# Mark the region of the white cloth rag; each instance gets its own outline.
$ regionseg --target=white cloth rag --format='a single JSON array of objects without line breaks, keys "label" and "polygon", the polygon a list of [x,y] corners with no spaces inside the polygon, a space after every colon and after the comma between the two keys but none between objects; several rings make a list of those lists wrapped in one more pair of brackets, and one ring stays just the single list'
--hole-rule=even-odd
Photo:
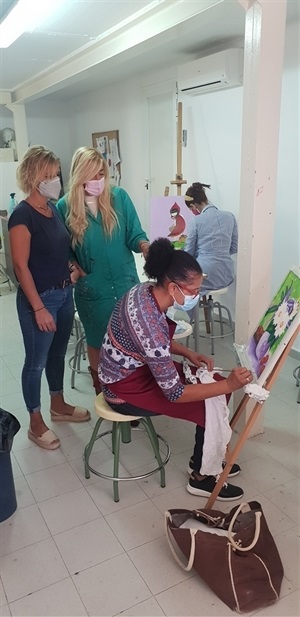
[{"label": "white cloth rag", "polygon": [[244,386],[244,392],[250,397],[262,404],[269,396],[270,392],[259,385],[254,383],[251,383],[251,384]]},{"label": "white cloth rag", "polygon": [[[200,471],[201,475],[219,475],[222,471],[222,463],[225,458],[227,446],[231,438],[232,432],[229,423],[229,410],[227,406],[225,394],[220,396],[205,399],[205,427],[202,463]],[[197,371],[197,375],[201,383],[214,383],[213,374],[205,370]]]}]

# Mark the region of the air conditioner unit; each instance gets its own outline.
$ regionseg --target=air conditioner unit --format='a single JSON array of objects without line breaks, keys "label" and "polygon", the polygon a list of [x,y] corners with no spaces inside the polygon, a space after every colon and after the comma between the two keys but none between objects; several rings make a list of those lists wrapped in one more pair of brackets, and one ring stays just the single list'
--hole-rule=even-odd
[{"label": "air conditioner unit", "polygon": [[227,49],[227,50],[207,56],[178,67],[178,90],[183,93],[194,95],[198,95],[208,92],[242,85],[243,65],[243,49]]}]

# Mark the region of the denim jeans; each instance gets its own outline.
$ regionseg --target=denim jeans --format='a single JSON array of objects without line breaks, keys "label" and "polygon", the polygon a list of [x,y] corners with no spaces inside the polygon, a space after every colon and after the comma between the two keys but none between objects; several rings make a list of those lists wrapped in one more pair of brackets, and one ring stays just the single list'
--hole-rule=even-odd
[{"label": "denim jeans", "polygon": [[48,382],[50,395],[55,395],[63,393],[63,383],[65,356],[73,322],[74,313],[73,290],[72,285],[63,289],[47,290],[39,294],[44,305],[51,314],[56,324],[56,332],[44,332],[39,329],[36,323],[34,311],[20,287],[17,293],[17,308],[25,349],[25,361],[22,373],[22,387],[24,400],[29,413],[41,411],[41,379],[43,370],[46,369],[46,377]]}]

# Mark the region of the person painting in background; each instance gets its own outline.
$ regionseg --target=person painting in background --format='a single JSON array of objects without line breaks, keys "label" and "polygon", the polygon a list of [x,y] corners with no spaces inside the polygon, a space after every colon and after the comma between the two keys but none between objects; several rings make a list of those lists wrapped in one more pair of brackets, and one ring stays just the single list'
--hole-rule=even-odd
[{"label": "person painting in background", "polygon": [[184,250],[198,260],[203,272],[207,274],[201,289],[201,296],[211,291],[226,287],[234,281],[234,263],[231,256],[237,252],[238,244],[238,232],[236,218],[231,212],[220,210],[207,199],[205,189],[211,189],[210,185],[198,183],[194,183],[187,190],[184,197],[186,205],[196,216],[188,223],[187,238]]},{"label": "person painting in background", "polygon": [[74,407],[65,403],[63,396],[63,381],[65,356],[73,322],[74,310],[72,285],[79,273],[69,273],[69,255],[70,239],[51,201],[58,198],[61,186],[59,178],[59,160],[54,153],[41,146],[32,146],[25,154],[17,170],[17,178],[19,187],[27,196],[15,209],[9,219],[8,225],[12,258],[16,276],[19,282],[17,294],[17,308],[25,349],[25,361],[22,373],[22,390],[27,409],[30,415],[29,438],[42,448],[52,450],[60,447],[60,442],[54,432],[47,427],[41,413],[41,377],[45,367],[51,398],[50,412],[52,421],[86,422],[90,419],[89,411],[80,407]]},{"label": "person painting in background", "polygon": [[[165,313],[170,306],[188,311],[198,302],[202,279],[202,271],[197,261],[186,252],[174,248],[168,239],[160,238],[150,245],[144,269],[149,278],[155,281],[137,285],[128,291],[117,304],[110,319],[100,352],[99,375],[105,399],[114,410],[121,414],[141,416],[160,414],[193,422],[197,425],[194,451],[189,464],[190,478],[186,489],[194,495],[205,496],[211,495],[217,479],[213,476],[204,476],[200,474],[205,433],[205,399],[222,395],[228,395],[252,381],[252,373],[245,368],[234,368],[226,380],[214,373],[215,382],[204,384],[186,384],[182,364],[173,361],[171,353],[185,358],[193,365],[198,367],[205,364],[210,372],[213,368],[213,360],[182,345],[172,339],[176,325]],[[225,483],[217,497],[222,501],[239,499],[244,493],[240,487]],[[236,475],[241,469],[236,465],[231,468],[231,475]]]},{"label": "person painting in background", "polygon": [[79,273],[79,278],[75,287],[75,299],[76,307],[86,335],[87,349],[91,373],[96,394],[101,390],[97,373],[100,349],[110,315],[118,299],[139,281],[134,258],[132,252],[141,253],[145,256],[149,245],[147,235],[143,230],[131,199],[124,189],[110,186],[108,165],[100,153],[93,147],[81,147],[74,154],[71,165],[69,184],[69,191],[57,204],[57,210],[71,237],[72,252],[71,259]]}]

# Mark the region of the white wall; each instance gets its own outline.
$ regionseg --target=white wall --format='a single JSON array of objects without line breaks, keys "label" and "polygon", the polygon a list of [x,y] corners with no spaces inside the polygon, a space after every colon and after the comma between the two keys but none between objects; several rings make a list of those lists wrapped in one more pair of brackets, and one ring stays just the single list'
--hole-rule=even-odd
[{"label": "white wall", "polygon": [[193,182],[198,181],[211,184],[212,189],[207,191],[208,199],[223,209],[229,210],[238,216],[239,206],[240,164],[241,156],[242,104],[243,89],[241,87],[195,97],[182,96],[183,106],[183,128],[187,130],[187,147],[183,149],[183,165],[185,176],[188,181],[188,186]]},{"label": "white wall", "polygon": [[[242,122],[242,106],[243,88],[236,88],[219,92],[211,93],[195,97],[187,96],[182,97],[184,113],[183,127],[188,130],[187,148],[183,150],[183,168],[189,182],[198,181],[211,184],[213,189],[207,192],[210,200],[220,208],[232,211],[238,219],[241,206],[239,202]],[[286,37],[281,110],[277,190],[273,254],[272,291],[276,291],[288,270],[294,264],[300,264],[300,239],[299,174],[300,163],[299,148],[299,92],[300,78],[299,55],[300,28],[298,23],[291,25],[287,30]],[[229,293],[225,301],[234,313],[234,287]],[[300,351],[300,340],[296,346]]]},{"label": "white wall", "polygon": [[147,109],[145,100],[137,79],[125,81],[95,92],[85,94],[72,100],[68,106],[70,117],[70,136],[72,153],[78,147],[84,145],[92,145],[92,133],[113,130],[119,130],[121,169],[121,184],[130,195],[137,209],[143,225],[146,221],[145,208],[145,192],[146,162],[148,155],[146,151],[147,138]]},{"label": "white wall", "polygon": [[5,128],[13,128],[14,130],[14,121],[12,112],[5,107],[4,105],[0,105],[0,130],[1,130]]},{"label": "white wall", "polygon": [[65,102],[55,101],[46,98],[26,104],[26,113],[29,145],[40,144],[53,151],[60,158],[64,183],[66,184],[68,179],[71,147],[70,145],[69,106]]},{"label": "white wall", "polygon": [[[240,205],[239,201],[240,163],[242,120],[242,87],[195,97],[183,97],[183,128],[188,129],[188,145],[183,150],[183,172],[188,184],[198,180],[213,184],[210,199],[221,208],[231,210],[238,218]],[[144,209],[145,197],[144,180],[147,175],[148,154],[147,149],[147,114],[144,93],[137,78],[123,82],[75,98],[68,105],[71,151],[82,144],[91,144],[91,133],[119,128],[122,165],[122,184],[132,197],[142,220],[146,220]],[[292,263],[299,263],[300,238],[299,205],[299,94],[300,73],[299,62],[299,23],[290,25],[287,30],[282,93],[278,179],[272,284],[274,292]],[[161,154],[162,158],[168,156],[173,157],[173,144],[165,144]],[[143,85],[148,80],[144,74]],[[151,73],[151,84],[154,78]]]},{"label": "white wall", "polygon": [[[70,148],[68,110],[68,106],[65,102],[55,101],[45,98],[25,104],[28,135],[28,140],[30,145],[39,144],[43,145],[56,153],[61,158],[64,179],[66,181],[69,170],[70,154]],[[0,108],[0,130],[6,127],[14,128],[13,114],[6,107],[1,105]]]},{"label": "white wall", "polygon": [[278,280],[282,280],[291,263],[300,264],[300,176],[299,172],[300,166],[300,122],[299,118],[300,98],[300,26],[299,22],[289,26],[286,37],[285,58],[283,80],[281,114],[278,170],[278,186],[276,208],[276,220],[274,244],[273,275],[273,287]]},{"label": "white wall", "polygon": [[[221,208],[232,211],[238,218],[240,209],[239,196],[239,184],[241,152],[242,108],[243,88],[237,88],[195,97],[183,97],[184,120],[182,126],[188,130],[188,146],[183,151],[183,168],[189,182],[201,181],[212,185],[212,190],[208,192],[209,199]],[[289,268],[293,263],[300,264],[300,214],[299,199],[300,193],[299,172],[300,166],[299,143],[300,68],[298,63],[299,52],[300,28],[298,22],[287,29],[282,91],[279,151],[273,268],[272,277],[272,287],[274,292]]]},{"label": "white wall", "polygon": [[[76,97],[66,102],[55,102],[45,99],[28,104],[26,108],[28,119],[28,132],[31,143],[42,143],[56,152],[62,158],[64,178],[66,183],[71,157],[75,149],[82,145],[91,145],[93,132],[119,129],[120,151],[122,162],[122,176],[121,183],[133,199],[143,224],[147,230],[148,217],[146,211],[148,201],[144,186],[148,171],[148,121],[146,99],[138,77]],[[188,129],[188,146],[183,151],[183,174],[189,183],[199,180],[213,185],[210,197],[219,207],[230,210],[239,216],[239,191],[242,108],[242,87],[221,92],[208,94],[197,97],[185,97],[183,109],[183,128]],[[272,280],[272,290],[276,290],[291,264],[300,262],[299,166],[299,85],[300,81],[299,50],[300,30],[298,22],[287,27],[286,37],[281,114],[277,197]],[[173,157],[174,143],[165,141],[160,157]],[[152,72],[149,84],[156,82]],[[228,303],[233,308],[232,293]],[[143,74],[143,86],[147,81],[147,76]]]}]

